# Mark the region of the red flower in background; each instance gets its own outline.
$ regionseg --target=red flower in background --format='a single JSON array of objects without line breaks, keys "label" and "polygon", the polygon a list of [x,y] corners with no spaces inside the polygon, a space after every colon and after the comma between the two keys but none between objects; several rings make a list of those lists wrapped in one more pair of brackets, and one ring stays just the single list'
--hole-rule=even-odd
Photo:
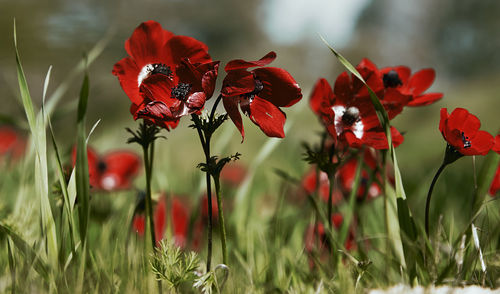
[{"label": "red flower in background", "polygon": [[237,164],[233,164],[229,163],[231,164],[226,164],[222,170],[220,176],[221,181],[230,185],[236,187],[241,184],[245,177],[247,172],[246,168],[244,166]]},{"label": "red flower in background", "polygon": [[[329,190],[330,182],[328,176],[325,172],[319,171],[318,176],[315,169],[311,169],[304,177],[302,181],[302,186],[308,195],[312,195],[318,188],[318,193],[320,197],[323,201],[327,202],[329,197]],[[335,204],[341,201],[343,197],[341,192],[337,189],[334,189],[332,196],[333,204]],[[319,189],[317,186],[317,180],[319,177]]]},{"label": "red flower in background", "polygon": [[435,71],[431,68],[422,69],[411,75],[411,69],[405,66],[397,66],[395,67],[387,67],[380,70],[385,88],[386,90],[384,96],[387,97],[392,97],[399,96],[400,100],[402,95],[406,98],[402,98],[407,101],[406,106],[423,106],[431,104],[444,97],[442,93],[422,93],[425,91],[431,86],[435,78]]},{"label": "red flower in background", "polygon": [[[224,70],[228,73],[223,82],[223,87],[221,91],[224,106],[229,116],[244,138],[244,130],[241,116],[238,108],[238,104],[241,109],[267,136],[283,138],[285,135],[283,130],[286,119],[285,113],[279,107],[290,107],[299,101],[302,97],[301,89],[291,75],[286,71],[280,68],[270,67],[264,67],[273,61],[276,57],[275,52],[270,52],[258,61],[231,60],[226,66]],[[247,68],[257,67],[256,69],[248,71]]]},{"label": "red flower in background", "polygon": [[[99,156],[94,149],[88,147],[87,150],[89,177],[89,183],[94,189],[110,191],[126,189],[130,188],[133,180],[138,173],[140,168],[141,162],[140,157],[133,152],[121,150],[122,151],[113,151],[108,153],[103,156]],[[72,162],[74,167],[76,160],[76,148],[73,148],[72,155]]]},{"label": "red flower in background", "polygon": [[476,116],[471,114],[465,109],[461,108],[457,108],[449,115],[446,108],[442,108],[439,128],[444,138],[450,146],[454,147],[456,151],[463,155],[485,155],[496,145],[493,136],[487,132],[479,130],[481,124],[479,120]]},{"label": "red flower in background", "polygon": [[[167,211],[167,206],[165,198],[162,196],[157,203],[154,210],[154,214],[155,236],[157,244],[164,238],[165,230],[168,223],[168,216],[171,215],[171,220],[174,244],[180,247],[185,247],[186,243],[188,224],[188,217],[189,219],[188,211],[184,204],[179,199],[175,198],[172,199],[170,211]],[[140,197],[132,223],[132,228],[138,235],[143,236],[145,232],[145,225],[146,219],[144,214],[145,204],[145,197],[143,193]]]},{"label": "red flower in background", "polygon": [[162,28],[160,24],[154,21],[147,21],[139,25],[125,44],[125,48],[130,57],[126,57],[115,64],[112,73],[117,76],[123,89],[132,102],[131,111],[135,119],[142,118],[151,121],[157,125],[166,129],[175,128],[182,116],[198,112],[204,107],[205,101],[213,95],[218,68],[218,62],[213,62],[209,56],[207,46],[203,43],[190,37],[176,35]]},{"label": "red flower in background", "polygon": [[[336,140],[340,140],[352,147],[358,148],[364,145],[370,146],[376,149],[388,149],[387,139],[376,114],[375,109],[370,99],[368,91],[361,81],[354,76],[350,77],[346,71],[338,76],[333,89],[325,79],[319,79],[314,88],[311,96],[310,105],[314,112],[319,115],[322,122],[331,136]],[[376,70],[368,60],[364,60],[356,67],[367,83],[373,91],[378,92],[383,91],[383,84]],[[391,101],[382,103],[386,109],[391,120],[394,117],[402,111],[404,104],[400,102]],[[397,146],[402,143],[403,137],[395,128],[391,127],[391,133],[394,146]]]},{"label": "red flower in background", "polygon": [[[373,180],[368,188],[367,186],[371,176],[379,176],[376,174],[372,174],[376,167],[376,160],[373,154],[370,150],[365,150],[363,163],[364,167],[361,172],[360,184],[356,195],[359,198],[364,197],[365,193],[368,199],[374,198],[381,195],[382,191],[381,187]],[[339,179],[342,187],[345,192],[350,193],[354,184],[356,170],[358,166],[358,158],[353,158],[346,163],[339,169],[338,174]]]},{"label": "red flower in background", "polygon": [[0,158],[5,157],[10,157],[13,159],[18,159],[24,154],[26,146],[26,141],[15,129],[8,126],[2,126],[0,129]]},{"label": "red flower in background", "polygon": [[500,164],[499,164],[489,190],[489,194],[492,196],[494,196],[500,189]]}]

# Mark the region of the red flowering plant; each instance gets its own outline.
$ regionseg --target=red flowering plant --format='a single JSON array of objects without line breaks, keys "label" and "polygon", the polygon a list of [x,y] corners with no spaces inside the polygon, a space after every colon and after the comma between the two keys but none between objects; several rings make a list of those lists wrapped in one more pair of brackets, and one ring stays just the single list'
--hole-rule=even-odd
[{"label": "red flowering plant", "polygon": [[[227,157],[219,158],[210,154],[211,137],[216,130],[229,116],[244,137],[243,127],[238,105],[267,136],[281,138],[285,136],[283,129],[286,117],[279,107],[288,107],[298,102],[302,96],[300,87],[288,72],[280,68],[266,66],[276,58],[276,54],[272,51],[258,61],[231,60],[225,67],[226,75],[220,94],[214,103],[209,115],[202,114],[205,102],[213,96],[218,72],[219,61],[213,61],[208,53],[208,46],[201,42],[190,37],[176,35],[163,29],[158,22],[148,21],[139,25],[124,45],[129,56],[122,59],[114,65],[113,74],[117,76],[123,89],[133,104],[130,109],[134,119],[144,119],[138,131],[127,130],[133,135],[129,142],[136,142],[143,146],[146,175],[146,210],[152,222],[150,181],[151,177],[154,141],[158,136],[158,126],[168,130],[176,128],[182,116],[191,115],[192,127],[196,129],[205,155],[205,162],[198,166],[206,173],[209,219],[207,270],[211,267],[211,230],[212,224],[211,177],[214,180],[221,236],[223,263],[227,264],[227,255],[219,178],[224,165],[228,162],[239,158],[239,154]],[[216,108],[222,99],[227,114],[222,115],[216,114]],[[155,237],[151,230],[153,242]]]},{"label": "red flowering plant", "polygon": [[0,126],[0,160],[7,158],[14,160],[16,160],[23,156],[26,148],[26,139],[15,129],[9,126]]},{"label": "red flowering plant", "polygon": [[[92,148],[88,146],[87,150],[87,154],[89,177],[89,184],[94,190],[111,191],[129,189],[131,188],[132,182],[139,172],[141,161],[138,155],[133,152],[125,150],[115,150],[107,153],[101,156]],[[74,167],[76,160],[76,148],[73,148],[71,158]]]},{"label": "red flowering plant", "polygon": [[500,153],[499,147],[500,143],[500,139],[494,137],[486,131],[479,130],[481,123],[479,119],[464,108],[456,108],[450,115],[446,108],[441,108],[440,117],[439,129],[446,142],[446,149],[444,159],[433,179],[429,189],[426,201],[425,216],[425,231],[429,237],[429,218],[430,204],[432,193],[435,183],[446,166],[465,156],[486,155],[491,150]]}]

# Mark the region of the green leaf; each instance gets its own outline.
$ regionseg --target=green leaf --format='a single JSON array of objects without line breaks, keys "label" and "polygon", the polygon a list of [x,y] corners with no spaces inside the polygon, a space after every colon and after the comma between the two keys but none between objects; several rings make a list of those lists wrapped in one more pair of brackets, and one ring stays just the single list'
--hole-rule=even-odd
[{"label": "green leaf", "polygon": [[89,81],[87,73],[85,73],[80,93],[77,121],[77,142],[76,147],[77,151],[75,169],[75,178],[76,190],[79,203],[79,218],[80,238],[84,248],[86,248],[86,237],[88,226],[88,221],[90,214],[90,205],[89,201],[90,197],[88,164],[87,153],[87,147],[85,125],[86,110],[89,92]]},{"label": "green leaf", "polygon": [[[36,156],[35,159],[35,177],[36,189],[39,194],[41,214],[42,234],[46,241],[48,259],[52,266],[56,267],[58,258],[58,251],[56,231],[55,225],[48,195],[48,171],[46,145],[45,120],[42,111],[36,118],[31,97],[24,72],[20,60],[17,44],[16,27],[14,21],[14,44],[16,56],[17,74],[23,105],[28,121],[35,147]],[[47,86],[50,75],[50,68],[45,83]]]}]

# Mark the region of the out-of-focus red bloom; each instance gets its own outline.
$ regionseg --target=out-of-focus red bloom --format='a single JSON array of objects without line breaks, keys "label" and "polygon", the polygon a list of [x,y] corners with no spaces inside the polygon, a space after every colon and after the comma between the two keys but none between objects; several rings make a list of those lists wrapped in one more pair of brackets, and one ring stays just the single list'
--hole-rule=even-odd
[{"label": "out-of-focus red bloom", "polygon": [[[290,107],[299,101],[302,97],[301,89],[297,83],[289,73],[281,68],[269,67],[264,67],[273,61],[276,57],[276,52],[270,52],[258,61],[231,60],[226,66],[224,70],[228,73],[223,82],[223,87],[221,91],[223,98],[223,104],[229,116],[244,138],[244,130],[241,116],[238,108],[238,104],[241,109],[267,136],[283,138],[285,136],[283,128],[285,123],[286,117],[285,113],[279,107]],[[256,69],[248,71],[247,68],[257,67]]]},{"label": "out-of-focus red bloom", "polygon": [[162,28],[160,24],[154,21],[147,21],[139,25],[125,44],[125,48],[129,56],[121,60],[115,64],[112,73],[117,76],[123,89],[132,102],[131,111],[135,119],[142,118],[150,121],[168,130],[177,127],[180,117],[193,113],[198,113],[204,107],[205,101],[211,97],[213,93],[217,76],[219,62],[213,62],[208,52],[208,47],[203,43],[190,37],[176,35]]},{"label": "out-of-focus red bloom", "polygon": [[[310,225],[307,229],[305,235],[305,248],[306,252],[311,253],[316,250],[320,254],[320,258],[323,259],[327,257],[330,253],[330,245],[327,237],[325,228],[322,223],[317,223],[314,225]],[[356,249],[356,244],[354,231],[351,226],[346,242],[345,240],[344,248],[349,251]],[[343,217],[340,213],[336,213],[332,215],[332,223],[335,229],[339,230],[343,222]],[[310,266],[313,268],[314,264],[311,259]]]},{"label": "out-of-focus red bloom", "polygon": [[[327,130],[334,140],[339,140],[346,143],[352,147],[358,148],[365,145],[378,149],[386,149],[389,147],[385,135],[374,108],[366,88],[360,80],[354,76],[349,76],[347,72],[344,72],[337,77],[333,90],[329,84],[325,79],[319,79],[314,88],[311,97],[310,104],[312,109],[320,118]],[[356,68],[370,87],[376,93],[383,93],[384,87],[383,82],[375,66],[369,60],[364,59]],[[381,102],[391,119],[402,111],[405,101],[393,98],[385,100],[381,99]],[[394,147],[400,145],[404,138],[395,128],[391,127],[391,133]]]},{"label": "out-of-focus red bloom", "polygon": [[418,71],[411,75],[411,68],[404,66],[396,66],[394,67],[387,67],[380,70],[380,74],[382,75],[385,91],[384,96],[387,99],[402,99],[407,101],[406,106],[423,106],[431,104],[444,97],[442,93],[424,93],[432,84],[435,78],[435,72],[432,68],[428,68]]},{"label": "out-of-focus red bloom", "polygon": [[24,154],[26,147],[26,140],[14,129],[8,126],[0,126],[0,158],[5,157],[10,157],[15,160],[20,158]]},{"label": "out-of-focus red bloom", "polygon": [[231,164],[226,164],[222,170],[220,176],[221,181],[222,181],[232,186],[238,186],[242,182],[245,177],[247,172],[245,168],[242,165],[234,164],[229,163]]},{"label": "out-of-focus red bloom", "polygon": [[[318,176],[315,169],[311,169],[304,177],[302,181],[302,186],[308,195],[312,195],[318,188],[318,193],[320,197],[323,201],[327,202],[329,197],[329,186],[330,182],[328,176],[325,172],[319,171]],[[332,199],[334,205],[342,200],[342,194],[340,190],[334,189],[332,193]],[[317,178],[319,178],[319,189],[317,186]]]},{"label": "out-of-focus red bloom", "polygon": [[495,140],[492,135],[485,131],[479,130],[481,124],[479,120],[476,116],[471,114],[465,109],[461,108],[457,108],[449,115],[446,108],[442,108],[439,128],[444,138],[450,146],[454,147],[461,155],[485,155],[496,145]]},{"label": "out-of-focus red bloom", "polygon": [[492,196],[494,196],[500,189],[500,164],[499,164],[489,190],[489,194]]},{"label": "out-of-focus red bloom", "polygon": [[[171,215],[171,220],[174,244],[180,247],[185,247],[188,227],[188,210],[180,200],[176,198],[172,198],[171,210],[167,212],[167,206],[165,198],[162,196],[156,205],[154,211],[155,236],[157,244],[164,238],[164,236],[168,221],[168,216]],[[145,204],[144,203],[145,199],[143,196],[139,201],[138,207],[132,223],[133,230],[141,236],[144,236],[146,220],[144,213]]]},{"label": "out-of-focus red bloom", "polygon": [[[367,149],[364,154],[364,161],[363,163],[364,167],[361,172],[361,178],[359,187],[357,193],[357,197],[364,197],[365,193],[368,199],[374,198],[380,195],[382,191],[380,186],[373,180],[368,188],[369,177],[372,176],[376,177],[379,174],[373,174],[373,172],[376,168],[376,160],[372,152]],[[339,169],[338,174],[339,179],[342,187],[345,192],[350,193],[354,184],[356,170],[358,166],[358,158],[353,158],[346,163]]]},{"label": "out-of-focus red bloom", "polygon": [[495,137],[494,146],[493,145],[492,150],[500,154],[500,134]]},{"label": "out-of-focus red bloom", "polygon": [[[92,147],[88,147],[87,150],[89,177],[89,183],[94,189],[110,191],[128,189],[130,188],[133,180],[138,173],[141,165],[140,157],[133,152],[123,150],[113,151],[108,153],[103,156],[99,156]],[[72,155],[72,164],[75,165],[76,159],[76,148],[73,148]]]}]

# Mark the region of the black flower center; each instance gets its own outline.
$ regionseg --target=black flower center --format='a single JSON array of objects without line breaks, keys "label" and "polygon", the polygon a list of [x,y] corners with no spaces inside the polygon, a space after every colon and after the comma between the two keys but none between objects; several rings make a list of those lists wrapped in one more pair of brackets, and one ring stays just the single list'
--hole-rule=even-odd
[{"label": "black flower center", "polygon": [[179,83],[178,85],[172,88],[171,93],[171,97],[173,97],[179,100],[184,101],[185,101],[186,97],[190,91],[192,86],[189,84],[183,83]]},{"label": "black flower center", "polygon": [[392,70],[387,73],[383,75],[383,79],[384,87],[387,88],[393,88],[402,85],[402,81],[400,79],[398,73],[394,70]]},{"label": "black flower center", "polygon": [[171,77],[173,73],[170,67],[166,65],[161,63],[157,63],[152,65],[153,69],[151,70],[151,74],[162,74],[168,76],[166,77]]},{"label": "black flower center", "polygon": [[255,86],[253,91],[249,93],[244,94],[245,98],[247,98],[251,100],[263,90],[264,86],[262,82],[259,79],[255,78],[254,79]]},{"label": "black flower center", "polygon": [[98,171],[102,173],[107,169],[107,166],[105,162],[101,160],[99,160],[97,166]]},{"label": "black flower center", "polygon": [[463,144],[465,149],[471,147],[471,140],[470,142],[469,137],[465,136],[464,132],[461,132],[462,140]]},{"label": "black flower center", "polygon": [[355,107],[348,107],[342,116],[342,122],[346,125],[352,125],[357,121],[359,120],[360,116],[359,117],[360,114],[359,109]]}]

